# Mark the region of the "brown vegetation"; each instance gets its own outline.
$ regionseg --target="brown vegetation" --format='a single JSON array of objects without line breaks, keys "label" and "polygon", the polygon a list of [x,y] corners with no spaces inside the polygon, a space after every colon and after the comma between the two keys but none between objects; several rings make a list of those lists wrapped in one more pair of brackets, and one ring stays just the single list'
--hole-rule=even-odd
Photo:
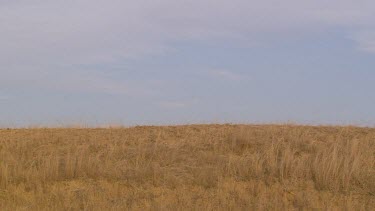
[{"label": "brown vegetation", "polygon": [[350,127],[320,127],[279,125],[192,125],[187,126],[117,128],[105,129],[22,129],[0,130],[0,210],[204,210],[220,210],[326,209],[370,210],[375,208],[375,129]]}]

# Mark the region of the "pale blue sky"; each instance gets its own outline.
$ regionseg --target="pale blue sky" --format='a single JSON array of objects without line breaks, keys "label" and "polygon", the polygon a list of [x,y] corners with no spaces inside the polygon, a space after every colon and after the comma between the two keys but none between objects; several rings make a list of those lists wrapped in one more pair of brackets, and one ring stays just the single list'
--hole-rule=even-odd
[{"label": "pale blue sky", "polygon": [[312,124],[357,124],[375,126],[375,2],[339,0],[328,1],[316,0],[299,1],[203,0],[180,1],[164,0],[148,1],[106,0],[77,0],[66,1],[26,0],[0,1],[0,126],[57,125],[81,124],[94,125],[121,124],[127,125],[146,124],[223,123],[269,123],[292,122]]}]

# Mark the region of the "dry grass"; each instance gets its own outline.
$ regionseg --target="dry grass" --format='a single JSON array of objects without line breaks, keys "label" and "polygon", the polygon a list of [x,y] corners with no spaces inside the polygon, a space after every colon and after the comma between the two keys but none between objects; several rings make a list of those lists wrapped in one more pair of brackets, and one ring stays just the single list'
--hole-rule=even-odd
[{"label": "dry grass", "polygon": [[117,128],[107,129],[26,129],[0,130],[0,210],[176,210],[250,210],[299,209],[370,210],[375,208],[375,129],[348,127],[318,127],[279,125],[191,125],[193,126]]}]

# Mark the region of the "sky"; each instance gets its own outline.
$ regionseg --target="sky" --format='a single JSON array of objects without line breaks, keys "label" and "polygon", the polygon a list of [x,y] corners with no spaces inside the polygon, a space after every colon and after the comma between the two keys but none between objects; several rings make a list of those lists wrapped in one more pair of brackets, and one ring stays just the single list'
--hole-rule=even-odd
[{"label": "sky", "polygon": [[305,124],[347,124],[375,126],[375,1],[371,0],[283,0],[136,0],[74,0],[58,1],[36,0],[0,0],[0,127],[84,125],[146,125],[209,123],[282,123],[289,122]]}]

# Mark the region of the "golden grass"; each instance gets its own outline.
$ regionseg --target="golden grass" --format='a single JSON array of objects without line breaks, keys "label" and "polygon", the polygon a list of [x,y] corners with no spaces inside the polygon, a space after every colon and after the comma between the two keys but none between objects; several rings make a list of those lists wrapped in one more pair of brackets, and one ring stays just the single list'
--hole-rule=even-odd
[{"label": "golden grass", "polygon": [[147,127],[95,129],[22,129],[0,130],[0,210],[250,210],[299,209],[368,210],[375,209],[375,129],[350,127],[320,127],[281,125],[190,125],[192,126]]}]

